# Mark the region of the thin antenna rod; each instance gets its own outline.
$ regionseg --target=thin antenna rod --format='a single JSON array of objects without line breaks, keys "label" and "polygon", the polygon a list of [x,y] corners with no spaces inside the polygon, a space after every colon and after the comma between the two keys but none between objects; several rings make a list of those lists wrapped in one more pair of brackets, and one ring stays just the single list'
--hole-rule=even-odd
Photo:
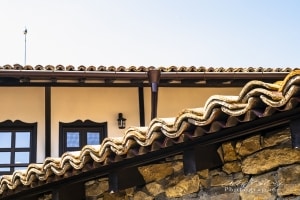
[{"label": "thin antenna rod", "polygon": [[27,51],[26,44],[26,37],[27,33],[27,29],[26,26],[24,31],[25,41],[25,49],[24,62],[24,66],[26,66],[26,49]]}]

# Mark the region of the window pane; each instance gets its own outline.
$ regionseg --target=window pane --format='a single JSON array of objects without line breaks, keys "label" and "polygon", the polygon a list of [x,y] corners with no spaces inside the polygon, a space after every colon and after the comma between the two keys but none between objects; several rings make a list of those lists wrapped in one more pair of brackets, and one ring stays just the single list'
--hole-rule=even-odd
[{"label": "window pane", "polygon": [[3,167],[5,168],[0,168],[0,172],[10,172],[10,168],[8,167]]},{"label": "window pane", "polygon": [[9,152],[0,152],[0,163],[3,164],[10,164],[11,153]]},{"label": "window pane", "polygon": [[16,132],[16,144],[15,144],[16,146],[15,147],[17,148],[24,147],[22,148],[26,147],[24,148],[28,147],[26,148],[30,147],[30,132]]},{"label": "window pane", "polygon": [[67,147],[78,147],[80,146],[79,143],[80,145],[79,140],[79,136],[80,136],[79,132],[67,132]]},{"label": "window pane", "polygon": [[100,143],[100,138],[99,134],[100,136],[99,132],[87,132],[87,144],[90,145],[95,145]]},{"label": "window pane", "polygon": [[29,163],[29,152],[15,152],[15,164],[28,163]]},{"label": "window pane", "polygon": [[28,168],[26,167],[16,167],[15,166],[14,171],[17,170],[26,170]]},{"label": "window pane", "polygon": [[0,148],[11,148],[11,137],[12,133],[10,132],[0,132]]}]

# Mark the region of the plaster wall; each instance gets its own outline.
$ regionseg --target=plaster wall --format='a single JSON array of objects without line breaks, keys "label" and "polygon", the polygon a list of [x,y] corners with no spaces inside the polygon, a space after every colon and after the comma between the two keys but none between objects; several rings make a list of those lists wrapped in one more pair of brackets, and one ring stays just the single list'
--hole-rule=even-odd
[{"label": "plaster wall", "polygon": [[[163,118],[168,117],[173,117],[177,116],[179,112],[186,108],[192,108],[203,107],[208,98],[214,95],[239,95],[241,88],[209,88],[197,87],[199,88],[193,87],[194,88],[188,87],[183,88],[165,87],[160,87],[158,91],[158,106],[157,117]],[[144,89],[145,97],[145,105],[146,125],[149,124],[151,116],[151,89],[148,87]]]},{"label": "plaster wall", "polygon": [[[131,126],[139,126],[140,121],[139,116],[139,100],[137,88],[95,87],[51,87],[51,96],[51,152],[54,157],[58,156],[59,134],[59,122],[72,122],[76,120],[91,120],[97,122],[107,122],[108,126],[108,137],[118,137],[123,135],[126,130],[118,129],[117,124],[118,113],[121,111],[126,119],[127,128]],[[0,122],[7,120],[19,120],[30,123],[34,122],[38,123],[38,137],[37,152],[37,162],[42,162],[45,157],[45,104],[45,89],[42,87],[0,87],[1,100],[0,109]],[[178,88],[160,87],[158,95],[158,117],[175,117],[183,108],[203,107],[206,101],[210,96],[215,94],[230,95],[238,95],[241,88]],[[151,111],[151,88],[144,88],[145,114],[145,122],[146,126],[150,123]]]},{"label": "plaster wall", "polygon": [[[45,100],[44,87],[1,87],[0,90],[0,122],[8,120],[14,121],[16,120],[20,120],[27,123],[32,123],[37,122],[37,141],[45,141],[45,119],[44,121],[45,113],[45,106],[44,104]],[[40,162],[44,159],[45,155],[45,149],[44,142],[37,142],[37,161]]]},{"label": "plaster wall", "polygon": [[51,121],[52,123],[51,130],[53,139],[51,144],[52,154],[58,156],[58,146],[59,122],[72,122],[78,119],[83,120],[83,121],[88,119],[97,122],[107,122],[108,128],[108,137],[115,137],[122,136],[124,129],[118,129],[117,123],[118,113],[122,112],[127,120],[126,127],[139,125],[139,113],[138,92],[138,88],[106,88],[86,87],[68,88],[62,87],[52,88],[52,109],[52,117]]}]

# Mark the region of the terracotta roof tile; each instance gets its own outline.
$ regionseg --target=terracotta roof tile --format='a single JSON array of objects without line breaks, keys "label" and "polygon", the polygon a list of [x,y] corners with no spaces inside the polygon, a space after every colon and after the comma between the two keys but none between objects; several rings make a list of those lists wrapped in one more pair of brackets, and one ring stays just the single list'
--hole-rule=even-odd
[{"label": "terracotta roof tile", "polygon": [[46,65],[45,68],[46,72],[47,70],[51,71],[54,71],[55,69],[56,68],[52,65]]},{"label": "terracotta roof tile", "polygon": [[226,87],[230,86],[237,87],[241,87],[247,82],[254,79],[261,80],[268,82],[273,82],[277,80],[281,80],[284,76],[293,70],[292,68],[255,68],[251,67],[245,68],[228,68],[218,67],[220,68],[197,66],[183,66],[157,67],[151,66],[147,67],[143,66],[131,66],[127,67],[123,66],[87,66],[81,65],[76,67],[71,65],[66,66],[60,65],[55,66],[51,65],[44,66],[40,65],[32,66],[28,65],[24,66],[17,64],[13,65],[8,65],[0,66],[0,81],[1,85],[12,85],[16,86],[21,85],[36,86],[45,84],[49,85],[49,83],[58,86],[62,86],[65,84],[71,85],[70,80],[73,80],[72,85],[78,85],[85,86],[94,84],[116,86],[124,85],[136,87],[139,84],[148,84],[148,79],[147,72],[154,69],[157,69],[161,71],[160,86],[203,86]]},{"label": "terracotta roof tile", "polygon": [[76,67],[71,65],[66,66],[60,65],[55,66],[49,65],[44,66],[40,65],[33,66],[29,65],[23,66],[19,64],[10,65],[6,64],[8,65],[0,66],[0,69],[7,70],[43,70],[74,71],[104,71],[127,72],[146,72],[152,69],[158,69],[163,72],[291,72],[294,68],[266,68],[260,67],[256,68],[252,67],[242,68],[237,68],[227,67],[229,68],[219,67],[220,68],[215,67],[193,66],[175,66],[163,67],[165,66],[157,67],[151,66],[147,67],[143,66],[127,66],[129,67],[123,66],[87,66],[81,65]]},{"label": "terracotta roof tile", "polygon": [[[131,127],[126,130],[124,136],[113,138],[111,137],[105,138],[101,145],[87,145],[80,151],[64,153],[61,157],[56,158],[52,157],[46,158],[42,164],[30,164],[25,171],[16,171],[11,175],[2,176],[0,182],[0,196],[8,190],[13,190],[19,187],[30,185],[34,185],[38,181],[44,181],[48,182],[55,181],[55,177],[62,176],[69,176],[73,175],[66,172],[70,169],[79,170],[86,170],[87,163],[93,162],[94,167],[99,167],[107,165],[114,162],[118,162],[126,158],[130,158],[186,141],[188,139],[202,137],[207,134],[212,134],[225,128],[237,126],[241,123],[273,115],[275,113],[284,112],[299,107],[300,97],[300,71],[294,71],[281,82],[275,83],[268,83],[260,81],[251,81],[245,85],[238,96],[229,96],[215,95],[210,97],[206,102],[205,107],[193,108],[188,108],[181,111],[176,118],[156,118],[151,121],[148,127]],[[54,70],[54,66],[46,66],[47,70]],[[116,70],[114,67],[109,70]],[[193,125],[194,129],[190,129]]]},{"label": "terracotta roof tile", "polygon": [[74,71],[75,69],[75,67],[71,65],[69,65],[66,67],[66,71]]},{"label": "terracotta roof tile", "polygon": [[[34,69],[37,70],[44,70],[44,67],[41,65],[36,65]],[[31,70],[33,69],[32,67]]]},{"label": "terracotta roof tile", "polygon": [[57,65],[56,68],[57,71],[65,71],[65,67],[62,65]]}]

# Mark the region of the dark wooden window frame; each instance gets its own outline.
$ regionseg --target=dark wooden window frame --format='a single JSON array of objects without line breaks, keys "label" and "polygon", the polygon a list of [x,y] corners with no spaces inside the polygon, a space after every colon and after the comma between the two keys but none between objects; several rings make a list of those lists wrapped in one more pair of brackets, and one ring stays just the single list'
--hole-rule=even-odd
[{"label": "dark wooden window frame", "polygon": [[[80,130],[84,132],[92,131],[96,131],[100,133],[100,144],[103,140],[103,139],[107,137],[107,122],[102,122],[100,123],[89,120],[81,121],[83,120],[78,120],[69,123],[59,122],[59,152],[60,156],[67,150],[66,143],[66,132],[69,131],[75,131]],[[85,145],[86,141],[84,137],[81,133],[80,137],[82,141],[83,139],[83,144],[80,145],[80,149],[81,148]],[[69,148],[69,150],[78,150],[78,148]]]},{"label": "dark wooden window frame", "polygon": [[[36,162],[37,142],[37,122],[33,123],[29,123],[23,122],[19,120],[12,121],[10,120],[5,120],[7,121],[0,122],[0,131],[6,131],[15,133],[16,132],[22,131],[26,131],[30,132],[30,144],[29,148],[0,148],[0,152],[11,152],[10,164],[0,164],[1,167],[5,167],[10,168],[10,171],[0,172],[0,175],[7,174],[11,174],[14,170],[15,167],[25,167],[28,165],[26,164],[17,164],[13,162],[15,154],[13,153],[18,152],[29,152],[29,163],[33,163]],[[13,134],[12,141],[12,143],[15,142],[15,134]]]}]

